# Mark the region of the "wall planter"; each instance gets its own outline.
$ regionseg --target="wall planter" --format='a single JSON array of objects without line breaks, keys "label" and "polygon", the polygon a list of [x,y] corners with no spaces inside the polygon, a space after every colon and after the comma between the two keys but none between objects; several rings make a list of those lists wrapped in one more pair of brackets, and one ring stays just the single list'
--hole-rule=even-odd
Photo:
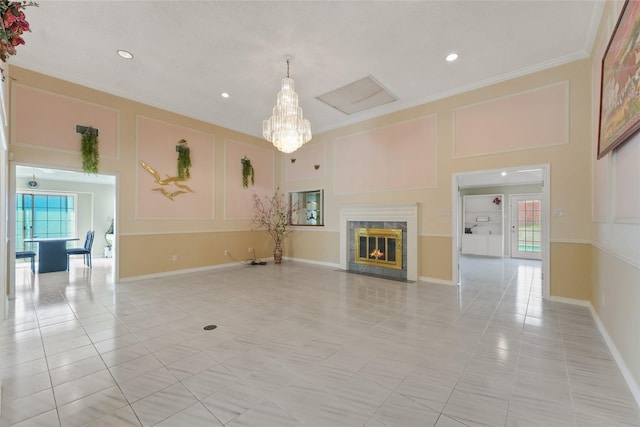
[{"label": "wall planter", "polygon": [[249,177],[251,180],[251,184],[254,185],[255,178],[254,175],[254,169],[252,165],[250,160],[246,156],[241,159],[242,169],[242,183],[244,188],[248,188]]},{"label": "wall planter", "polygon": [[96,174],[100,171],[98,170],[99,162],[98,130],[91,127],[87,127],[77,126],[77,131],[82,133],[81,143],[82,163],[83,172]]},{"label": "wall planter", "polygon": [[185,180],[190,178],[190,169],[191,165],[190,150],[185,139],[181,139],[176,147],[176,150],[178,153],[177,165],[178,175],[179,178]]}]

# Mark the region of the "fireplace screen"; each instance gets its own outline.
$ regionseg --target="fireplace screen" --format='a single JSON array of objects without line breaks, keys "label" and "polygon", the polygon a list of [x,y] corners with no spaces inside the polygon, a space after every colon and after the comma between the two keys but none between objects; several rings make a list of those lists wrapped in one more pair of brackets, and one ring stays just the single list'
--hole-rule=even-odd
[{"label": "fireplace screen", "polygon": [[355,228],[354,239],[355,247],[354,262],[360,264],[366,264],[397,269],[402,269],[402,229],[364,228]]}]

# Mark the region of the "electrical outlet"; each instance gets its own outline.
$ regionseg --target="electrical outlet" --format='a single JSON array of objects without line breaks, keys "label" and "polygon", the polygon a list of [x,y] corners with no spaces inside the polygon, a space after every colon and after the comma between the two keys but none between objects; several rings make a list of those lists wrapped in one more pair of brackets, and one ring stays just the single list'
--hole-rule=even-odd
[{"label": "electrical outlet", "polygon": [[255,252],[254,251],[254,248],[248,248],[248,252],[251,253]]},{"label": "electrical outlet", "polygon": [[224,255],[227,256],[229,255],[229,251],[228,250],[224,250]]},{"label": "electrical outlet", "polygon": [[172,261],[177,261],[177,255],[173,255],[172,257]]}]

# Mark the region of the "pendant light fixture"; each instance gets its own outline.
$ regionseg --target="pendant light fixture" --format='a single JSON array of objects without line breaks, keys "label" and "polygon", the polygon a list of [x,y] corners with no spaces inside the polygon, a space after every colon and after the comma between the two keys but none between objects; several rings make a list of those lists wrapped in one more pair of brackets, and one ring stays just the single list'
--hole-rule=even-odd
[{"label": "pendant light fixture", "polygon": [[294,90],[294,81],[290,77],[289,70],[291,58],[289,56],[286,60],[287,64],[287,73],[286,78],[282,78],[281,89],[277,96],[277,103],[272,112],[272,116],[268,119],[263,121],[263,135],[266,140],[270,142],[280,151],[284,153],[291,153],[295,151],[312,138],[309,120],[303,118],[303,110],[298,104],[298,97]]},{"label": "pendant light fixture", "polygon": [[36,179],[35,174],[34,172],[32,179],[32,180],[27,181],[27,186],[31,189],[35,189],[39,187],[39,183]]}]

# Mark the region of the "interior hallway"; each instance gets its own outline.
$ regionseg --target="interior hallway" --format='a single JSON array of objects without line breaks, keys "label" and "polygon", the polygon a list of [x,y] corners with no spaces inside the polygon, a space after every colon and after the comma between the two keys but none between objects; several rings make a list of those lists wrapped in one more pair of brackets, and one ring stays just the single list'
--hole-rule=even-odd
[{"label": "interior hallway", "polygon": [[[281,265],[238,266],[191,274],[114,284],[110,260],[96,259],[91,273],[78,258],[70,271],[32,276],[26,263],[18,268],[17,298],[10,301],[9,318],[0,327],[0,376],[3,382],[1,426],[77,426],[81,425],[106,426],[369,426],[640,426],[640,413],[587,308],[541,300],[539,261],[462,257],[462,287],[420,283],[403,283],[347,273],[336,269],[288,261]],[[203,326],[218,325],[214,330],[203,330]]]}]

